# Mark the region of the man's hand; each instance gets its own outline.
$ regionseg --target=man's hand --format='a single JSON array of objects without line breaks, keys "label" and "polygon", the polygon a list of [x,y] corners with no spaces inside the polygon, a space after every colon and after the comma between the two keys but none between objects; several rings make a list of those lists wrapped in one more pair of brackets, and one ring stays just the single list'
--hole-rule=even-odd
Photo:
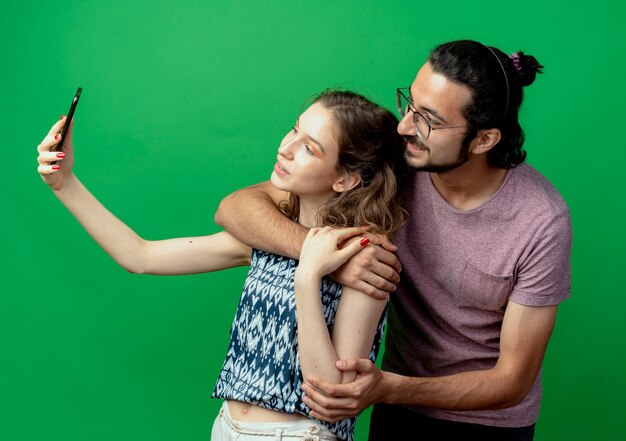
[{"label": "man's hand", "polygon": [[[332,278],[342,284],[379,299],[387,299],[390,293],[396,290],[396,285],[400,280],[401,265],[394,253],[398,248],[385,237],[371,234],[365,234],[370,240],[370,244],[351,258],[342,266],[331,274]],[[375,244],[380,246],[372,246]]]},{"label": "man's hand", "polygon": [[304,403],[311,408],[310,417],[330,422],[334,422],[357,415],[370,405],[380,400],[381,395],[379,391],[383,390],[383,372],[376,367],[369,359],[349,359],[347,360],[339,360],[336,365],[341,371],[357,371],[357,377],[353,382],[342,384],[333,384],[314,377],[308,377],[302,387],[305,394],[303,398]]}]

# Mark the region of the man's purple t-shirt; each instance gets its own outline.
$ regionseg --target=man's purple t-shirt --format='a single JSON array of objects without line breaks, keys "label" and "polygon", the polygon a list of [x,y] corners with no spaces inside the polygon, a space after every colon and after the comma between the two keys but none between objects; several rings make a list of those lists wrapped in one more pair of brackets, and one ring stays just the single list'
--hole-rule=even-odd
[{"label": "man's purple t-shirt", "polygon": [[[428,173],[416,172],[403,204],[410,217],[394,239],[399,248],[397,254],[403,268],[397,292],[391,294],[383,369],[409,376],[436,376],[493,368],[498,358],[501,327],[508,301],[530,306],[556,305],[570,296],[571,221],[568,207],[557,191],[542,175],[529,165],[523,164],[509,170],[501,188],[492,198],[476,209],[465,211],[456,210],[443,199],[434,186]],[[539,413],[541,394],[541,372],[530,392],[519,405],[501,410],[469,411],[453,411],[414,408],[424,414],[436,418],[503,427],[522,427],[535,423]]]}]

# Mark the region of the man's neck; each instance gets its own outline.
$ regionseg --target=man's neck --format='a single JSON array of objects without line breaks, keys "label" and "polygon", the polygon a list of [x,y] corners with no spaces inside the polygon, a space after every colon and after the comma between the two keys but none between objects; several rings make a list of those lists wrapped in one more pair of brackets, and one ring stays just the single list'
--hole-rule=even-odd
[{"label": "man's neck", "polygon": [[468,211],[479,207],[490,199],[498,192],[504,181],[508,170],[491,166],[487,162],[485,157],[474,157],[461,166],[453,170],[441,173],[430,173],[431,180],[443,199],[455,209],[463,211]]}]

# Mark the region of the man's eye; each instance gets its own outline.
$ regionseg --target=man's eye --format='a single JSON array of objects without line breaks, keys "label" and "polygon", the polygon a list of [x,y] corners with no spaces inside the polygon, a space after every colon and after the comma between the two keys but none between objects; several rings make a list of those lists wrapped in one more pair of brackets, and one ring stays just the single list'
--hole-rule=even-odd
[{"label": "man's eye", "polygon": [[439,121],[435,120],[428,115],[425,115],[425,118],[431,126],[436,126],[441,124]]}]

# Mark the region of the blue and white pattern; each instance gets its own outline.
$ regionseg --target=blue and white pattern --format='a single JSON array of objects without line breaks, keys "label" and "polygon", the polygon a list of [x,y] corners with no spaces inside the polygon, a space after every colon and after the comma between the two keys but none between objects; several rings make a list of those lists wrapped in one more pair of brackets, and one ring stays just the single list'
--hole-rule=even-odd
[{"label": "blue and white pattern", "polygon": [[[258,250],[253,250],[251,265],[232,327],[230,341],[225,361],[211,397],[248,402],[263,407],[283,412],[307,415],[310,409],[302,402],[302,392],[300,388],[303,382],[298,349],[296,308],[294,290],[294,277],[298,262],[293,259]],[[331,332],[343,287],[326,276],[321,283],[321,295],[327,326]],[[356,417],[334,423],[321,422],[342,440],[352,441]],[[384,313],[376,333],[370,359],[375,361],[379,351],[385,322]]]}]

